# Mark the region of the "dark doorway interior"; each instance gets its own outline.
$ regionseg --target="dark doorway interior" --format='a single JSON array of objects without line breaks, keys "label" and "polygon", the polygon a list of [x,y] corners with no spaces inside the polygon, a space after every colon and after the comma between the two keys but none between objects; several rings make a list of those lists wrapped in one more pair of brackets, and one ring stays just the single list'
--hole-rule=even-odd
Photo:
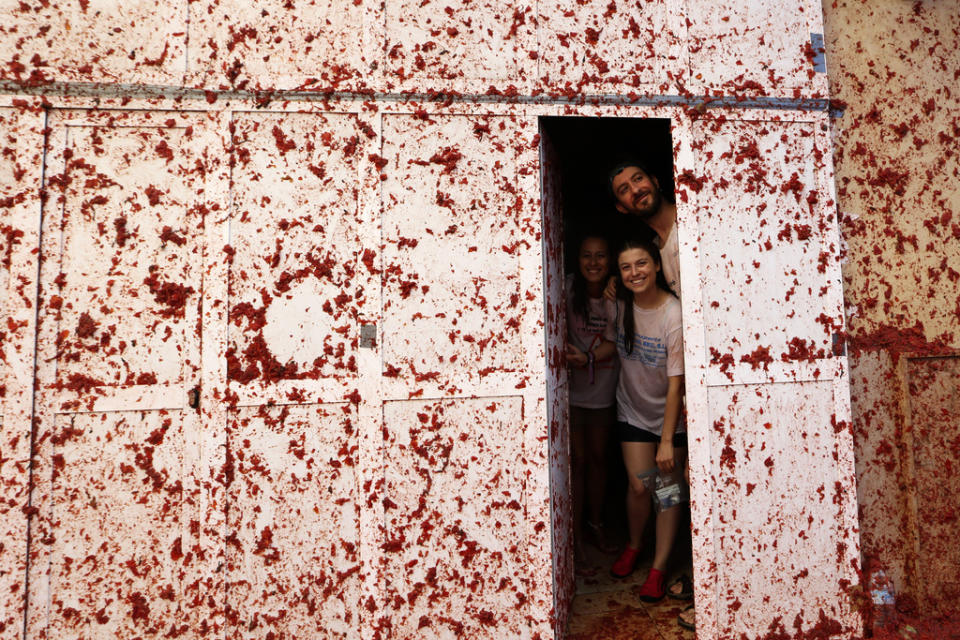
[{"label": "dark doorway interior", "polygon": [[622,237],[622,233],[637,230],[637,221],[626,219],[615,210],[607,185],[607,172],[619,159],[634,157],[646,163],[655,175],[665,196],[670,200],[674,198],[673,151],[669,119],[554,117],[541,118],[542,129],[553,145],[559,162],[564,234],[567,241],[567,268],[571,269],[576,247],[569,251],[570,240],[579,236],[585,226],[603,225],[612,231],[613,237]]},{"label": "dark doorway interior", "polygon": [[[611,254],[615,252],[616,241],[630,234],[650,232],[642,222],[619,213],[615,208],[608,186],[608,170],[620,160],[634,158],[646,164],[657,179],[665,198],[674,199],[673,150],[670,119],[555,117],[541,118],[541,131],[551,150],[548,170],[557,185],[558,203],[552,203],[552,210],[562,215],[565,274],[577,269],[580,240],[585,231],[605,231],[611,242]],[[594,634],[616,618],[623,607],[640,620],[658,620],[656,627],[662,638],[685,637],[675,623],[679,603],[667,599],[648,612],[631,596],[647,572],[644,568],[625,580],[616,580],[608,573],[619,551],[604,553],[588,543],[586,560],[576,563],[576,595],[572,606],[568,638],[580,640],[596,637],[613,637]],[[612,432],[606,450],[607,483],[603,504],[604,523],[610,543],[622,549],[626,542],[625,492],[627,483],[618,441]],[[691,549],[688,525],[683,525],[674,549],[671,565],[672,580],[681,573],[691,574]],[[652,550],[654,518],[650,518],[644,544],[645,551]],[[637,629],[620,628],[620,632],[635,633],[650,624],[640,621]],[[652,552],[642,565],[649,568]],[[610,255],[611,266],[615,261],[615,255]],[[585,615],[584,607],[592,612]]]}]

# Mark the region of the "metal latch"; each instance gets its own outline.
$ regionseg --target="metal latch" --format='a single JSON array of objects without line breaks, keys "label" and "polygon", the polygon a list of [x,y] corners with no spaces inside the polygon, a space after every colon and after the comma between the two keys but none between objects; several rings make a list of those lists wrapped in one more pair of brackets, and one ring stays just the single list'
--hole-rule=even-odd
[{"label": "metal latch", "polygon": [[837,357],[846,355],[846,337],[845,333],[836,332],[832,334],[832,354]]},{"label": "metal latch", "polygon": [[376,335],[377,331],[375,323],[365,323],[361,325],[360,336],[360,348],[366,348],[370,349],[376,347]]},{"label": "metal latch", "polygon": [[193,409],[198,409],[200,404],[200,392],[199,387],[194,387],[187,392],[187,396],[188,406]]}]

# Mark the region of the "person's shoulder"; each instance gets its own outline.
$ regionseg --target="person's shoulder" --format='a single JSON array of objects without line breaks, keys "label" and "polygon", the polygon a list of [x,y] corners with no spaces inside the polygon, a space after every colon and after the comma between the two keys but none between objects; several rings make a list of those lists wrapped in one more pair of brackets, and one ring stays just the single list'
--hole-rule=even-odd
[{"label": "person's shoulder", "polygon": [[622,301],[618,300],[610,300],[605,297],[602,299],[604,308],[608,316],[612,316],[618,314],[622,306]]}]

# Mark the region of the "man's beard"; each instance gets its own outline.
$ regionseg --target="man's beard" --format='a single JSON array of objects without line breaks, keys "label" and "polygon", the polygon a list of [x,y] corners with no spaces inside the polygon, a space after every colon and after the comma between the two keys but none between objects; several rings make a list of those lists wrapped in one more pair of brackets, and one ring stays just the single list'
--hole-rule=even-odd
[{"label": "man's beard", "polygon": [[[662,202],[662,196],[659,189],[655,189],[650,195],[651,201],[649,205],[632,205],[630,208],[630,213],[644,219],[648,219],[654,216],[660,209]],[[646,198],[644,195],[641,199]]]}]

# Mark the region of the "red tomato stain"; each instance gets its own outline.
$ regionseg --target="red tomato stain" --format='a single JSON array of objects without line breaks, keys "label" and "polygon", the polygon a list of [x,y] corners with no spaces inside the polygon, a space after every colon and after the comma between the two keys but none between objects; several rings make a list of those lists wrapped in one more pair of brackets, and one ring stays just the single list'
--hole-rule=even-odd
[{"label": "red tomato stain", "polygon": [[116,241],[118,246],[123,247],[125,246],[126,242],[131,236],[127,229],[127,218],[124,216],[120,216],[114,220],[114,225],[116,232]]},{"label": "red tomato stain", "polygon": [[195,291],[192,287],[182,285],[170,282],[161,281],[159,275],[159,268],[152,264],[149,268],[149,276],[142,282],[148,287],[156,302],[163,307],[154,310],[157,314],[163,317],[184,317],[184,307],[188,299]]},{"label": "red tomato stain", "polygon": [[96,333],[96,323],[87,312],[82,312],[78,320],[78,324],[75,333],[79,338],[84,339],[91,337]]},{"label": "red tomato stain", "polygon": [[165,243],[168,242],[172,243],[178,246],[183,246],[187,241],[169,226],[164,226],[160,236],[161,241]]}]

